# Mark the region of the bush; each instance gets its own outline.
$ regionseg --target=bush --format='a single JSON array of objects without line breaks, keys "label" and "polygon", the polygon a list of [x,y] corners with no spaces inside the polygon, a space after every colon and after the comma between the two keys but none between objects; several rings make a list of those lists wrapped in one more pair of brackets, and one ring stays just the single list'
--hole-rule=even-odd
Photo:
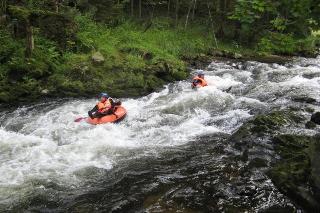
[{"label": "bush", "polygon": [[320,35],[312,35],[308,37],[307,38],[298,40],[297,43],[297,48],[299,49],[299,53],[304,55],[307,56],[311,56],[311,57],[316,55],[317,54],[316,49],[318,47],[320,47]]},{"label": "bush", "polygon": [[8,62],[13,56],[17,56],[21,57],[23,55],[23,51],[24,51],[22,43],[12,38],[8,31],[1,29],[0,32],[0,64],[3,64]]},{"label": "bush", "polygon": [[315,34],[303,39],[297,39],[292,36],[292,34],[270,33],[268,35],[260,39],[260,41],[257,46],[257,50],[261,52],[274,54],[291,55],[296,55],[315,56],[316,54],[315,50],[317,46],[320,46],[320,36],[316,34]]},{"label": "bush", "polygon": [[297,44],[296,40],[293,38],[292,34],[288,34],[276,33],[271,32],[262,38],[261,38],[257,46],[257,50],[261,52],[286,55],[292,55],[296,52],[298,51]]}]

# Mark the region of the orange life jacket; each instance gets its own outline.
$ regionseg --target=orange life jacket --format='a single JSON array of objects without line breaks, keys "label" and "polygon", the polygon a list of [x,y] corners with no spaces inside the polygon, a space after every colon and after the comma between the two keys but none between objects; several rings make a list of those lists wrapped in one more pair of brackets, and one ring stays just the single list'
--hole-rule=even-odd
[{"label": "orange life jacket", "polygon": [[[197,85],[200,85],[202,87],[208,86],[207,82],[205,82],[207,81],[203,79],[197,76],[193,78],[193,81],[198,80],[196,81],[200,81],[201,82]],[[194,84],[194,86],[198,86],[196,85]]]},{"label": "orange life jacket", "polygon": [[109,99],[108,98],[105,102],[101,102],[101,101],[97,103],[99,113],[100,112],[105,112],[111,108],[112,106]]}]

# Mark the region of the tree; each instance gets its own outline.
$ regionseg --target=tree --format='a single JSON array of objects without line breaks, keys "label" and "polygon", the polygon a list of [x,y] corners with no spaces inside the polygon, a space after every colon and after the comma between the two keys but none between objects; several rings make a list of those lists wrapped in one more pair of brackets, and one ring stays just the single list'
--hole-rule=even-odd
[{"label": "tree", "polygon": [[131,15],[133,18],[134,14],[134,0],[131,0]]},{"label": "tree", "polygon": [[27,58],[30,58],[34,49],[34,45],[33,28],[31,19],[32,15],[32,10],[28,9],[24,7],[16,6],[9,6],[9,9],[12,15],[13,16],[20,20],[24,25],[25,26],[26,38],[26,49],[25,54]]},{"label": "tree", "polygon": [[193,8],[192,15],[192,22],[194,20],[195,16],[196,7],[197,3],[197,0],[194,0]]},{"label": "tree", "polygon": [[176,0],[175,11],[175,26],[177,27],[178,26],[179,12],[180,4],[179,0]]},{"label": "tree", "polygon": [[193,4],[194,0],[191,0],[189,4],[187,15],[186,17],[185,28],[186,29],[188,24],[190,12]]},{"label": "tree", "polygon": [[207,2],[208,13],[210,20],[212,30],[213,38],[214,36],[215,45],[218,49],[218,43],[216,38],[214,25],[213,20],[213,18],[211,12],[210,4],[208,3]]},{"label": "tree", "polygon": [[1,5],[0,6],[0,16],[6,14],[7,4],[7,0],[0,0]]},{"label": "tree", "polygon": [[141,20],[142,16],[142,0],[139,0],[139,17]]}]

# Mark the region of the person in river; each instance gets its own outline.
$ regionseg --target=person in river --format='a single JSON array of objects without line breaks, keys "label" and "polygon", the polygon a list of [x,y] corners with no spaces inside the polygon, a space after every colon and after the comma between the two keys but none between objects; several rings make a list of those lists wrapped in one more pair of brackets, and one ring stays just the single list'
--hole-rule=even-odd
[{"label": "person in river", "polygon": [[207,82],[204,78],[204,73],[202,72],[198,72],[197,76],[194,77],[192,81],[192,88],[201,87],[208,86]]},{"label": "person in river", "polygon": [[101,93],[99,96],[100,100],[92,110],[88,111],[88,114],[91,119],[98,118],[100,118],[107,115],[114,114],[115,108],[117,106],[121,105],[121,102],[119,101],[115,101],[106,93]]}]

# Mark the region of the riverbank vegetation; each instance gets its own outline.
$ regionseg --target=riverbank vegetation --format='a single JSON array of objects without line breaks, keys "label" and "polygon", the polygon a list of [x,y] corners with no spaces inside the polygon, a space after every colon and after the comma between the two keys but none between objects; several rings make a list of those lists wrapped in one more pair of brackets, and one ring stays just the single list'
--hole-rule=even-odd
[{"label": "riverbank vegetation", "polygon": [[114,96],[136,96],[149,93],[169,81],[185,79],[188,75],[186,68],[188,62],[204,55],[238,58],[245,56],[266,55],[274,54],[312,56],[316,55],[319,42],[320,5],[315,0],[305,0],[297,2],[256,0],[252,1],[240,0],[151,0],[147,1],[135,0],[128,1],[116,0],[97,1],[63,0],[25,1],[1,0],[0,37],[0,102],[8,103],[14,100],[32,101],[42,97],[91,96],[101,91],[108,91]]}]

